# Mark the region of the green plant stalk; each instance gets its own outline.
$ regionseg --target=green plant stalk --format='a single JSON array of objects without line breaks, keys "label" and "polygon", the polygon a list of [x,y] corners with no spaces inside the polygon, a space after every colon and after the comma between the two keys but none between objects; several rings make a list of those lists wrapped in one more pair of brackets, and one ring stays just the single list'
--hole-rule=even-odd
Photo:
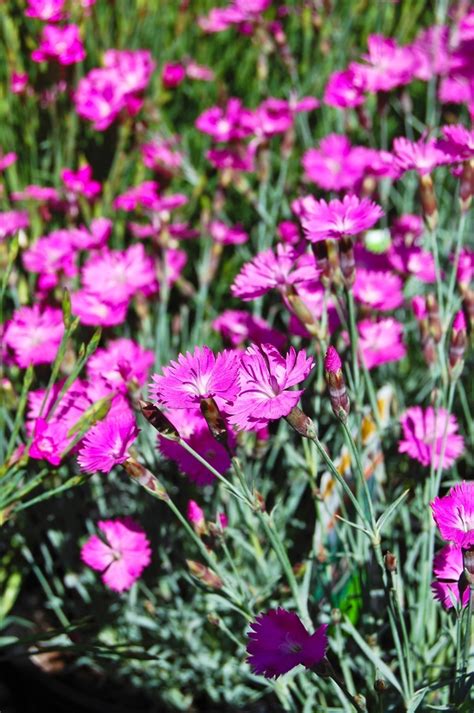
[{"label": "green plant stalk", "polygon": [[360,372],[358,350],[358,335],[356,323],[355,308],[353,293],[349,287],[345,289],[348,312],[348,322],[350,337],[352,360],[353,365],[354,383],[355,399],[358,405],[359,404],[360,394]]},{"label": "green plant stalk", "polygon": [[24,378],[19,401],[17,407],[13,429],[8,442],[5,461],[7,462],[14,452],[16,445],[16,440],[22,426],[29,390],[34,377],[34,372],[33,365],[29,365],[27,369]]},{"label": "green plant stalk", "polygon": [[365,476],[363,467],[360,459],[359,450],[356,445],[349,427],[348,427],[346,422],[339,420],[342,427],[347,445],[355,461],[356,466],[355,470],[358,475],[359,486],[365,497],[368,511],[368,519],[371,525],[372,534],[376,534],[376,524],[374,510],[371,496]]}]

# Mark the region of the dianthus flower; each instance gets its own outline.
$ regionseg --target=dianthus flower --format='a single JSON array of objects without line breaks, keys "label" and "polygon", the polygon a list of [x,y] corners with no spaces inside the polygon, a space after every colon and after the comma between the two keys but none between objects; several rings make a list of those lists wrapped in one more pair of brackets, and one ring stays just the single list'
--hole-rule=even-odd
[{"label": "dianthus flower", "polygon": [[4,171],[9,167],[15,163],[16,163],[18,157],[15,152],[11,152],[3,153],[0,149],[0,173]]},{"label": "dianthus flower", "polygon": [[446,25],[434,25],[419,33],[410,47],[415,59],[415,77],[427,81],[438,75],[443,75],[447,74],[450,68],[450,51],[449,47],[450,37],[450,28]]},{"label": "dianthus flower", "polygon": [[186,355],[179,354],[177,361],[171,361],[168,366],[163,367],[163,375],[154,374],[152,378],[154,383],[150,385],[150,393],[157,402],[173,408],[192,408],[200,405],[201,400],[207,398],[214,398],[219,406],[233,400],[237,391],[237,378],[239,357],[235,352],[224,351],[216,355],[206,346],[195,348],[194,353],[187,352]]},{"label": "dianthus flower", "polygon": [[87,432],[81,443],[78,458],[78,462],[81,470],[92,473],[99,471],[109,473],[115,465],[121,464],[130,457],[128,450],[137,437],[139,432],[132,413],[124,403],[123,408],[108,413],[104,420],[100,421]]},{"label": "dianthus flower", "polygon": [[387,256],[391,266],[398,272],[405,275],[412,274],[422,282],[428,283],[432,283],[436,281],[436,275],[434,258],[431,253],[414,246],[408,247],[401,245],[392,245],[389,250]]},{"label": "dianthus flower", "polygon": [[98,379],[106,381],[115,391],[126,392],[129,384],[132,380],[138,385],[142,385],[146,382],[149,370],[154,363],[154,355],[152,351],[143,349],[140,345],[129,339],[122,338],[109,342],[107,348],[97,350],[90,358],[87,363],[87,376],[92,380]]},{"label": "dianthus flower", "polygon": [[112,69],[116,71],[120,79],[122,92],[128,97],[144,91],[147,87],[150,81],[153,72],[156,66],[150,51],[141,49],[135,50],[126,50],[108,49],[104,55],[104,67],[107,69]]},{"label": "dianthus flower", "polygon": [[163,86],[169,89],[179,86],[184,80],[186,76],[186,70],[183,64],[176,62],[166,62],[163,66],[161,76]]},{"label": "dianthus flower", "polygon": [[268,422],[288,415],[299,399],[304,390],[290,390],[291,387],[306,379],[314,365],[312,358],[307,358],[304,351],[296,352],[292,346],[284,358],[273,345],[268,344],[249,346],[241,358],[238,374],[238,392],[231,405],[227,408],[230,422],[244,430],[251,430],[265,426]]},{"label": "dianthus flower", "polygon": [[281,332],[272,328],[266,320],[241,310],[225,310],[212,324],[213,328],[221,334],[223,338],[228,340],[232,347],[236,348],[240,346],[247,340],[256,344],[269,343],[280,349],[284,346],[287,340],[286,336]]},{"label": "dianthus flower", "polygon": [[404,358],[406,354],[406,348],[403,342],[403,325],[392,317],[374,322],[368,319],[358,323],[359,341],[359,345],[365,365],[369,370],[379,365],[400,360]]},{"label": "dianthus flower", "polygon": [[140,149],[144,165],[160,174],[171,175],[181,168],[183,160],[183,155],[179,152],[173,149],[173,143],[169,141],[155,139],[142,145]]},{"label": "dianthus flower", "polygon": [[308,179],[325,190],[333,190],[337,191],[353,189],[363,177],[367,161],[367,149],[363,147],[353,147],[346,135],[330,134],[320,140],[319,148],[311,148],[303,155],[302,164]]},{"label": "dianthus flower", "polygon": [[388,92],[397,87],[405,85],[411,82],[414,76],[416,68],[414,55],[410,47],[400,47],[394,39],[385,37],[381,35],[371,35],[368,39],[368,53],[362,57],[365,63],[352,62],[348,68],[355,74],[357,83],[364,91],[373,93],[380,92]]},{"label": "dianthus flower", "polygon": [[214,242],[224,245],[238,245],[247,242],[249,237],[247,233],[240,224],[230,226],[221,221],[214,220],[209,223],[208,227],[209,233]]},{"label": "dianthus flower", "polygon": [[65,0],[27,0],[27,7],[24,14],[28,17],[40,19],[45,22],[58,22],[64,18],[63,7],[64,9]]},{"label": "dianthus flower", "polygon": [[12,319],[8,322],[4,336],[5,343],[14,353],[14,362],[24,369],[30,365],[53,363],[64,332],[63,318],[61,310],[47,307],[43,310],[36,304],[31,307],[20,307],[13,315]]},{"label": "dianthus flower", "polygon": [[26,211],[11,210],[11,211],[0,212],[0,241],[7,237],[14,235],[14,234],[29,227],[29,217]]},{"label": "dianthus flower", "polygon": [[23,252],[22,259],[24,267],[29,272],[39,274],[38,286],[40,290],[47,291],[57,286],[61,275],[70,278],[76,277],[77,271],[76,249],[71,239],[72,230],[60,229],[38,239],[33,245]]},{"label": "dianthus flower", "polygon": [[474,131],[467,128],[460,124],[443,126],[442,129],[444,139],[438,141],[437,146],[442,152],[452,156],[454,160],[459,161],[469,160],[474,158]]},{"label": "dianthus flower", "polygon": [[151,552],[150,543],[145,533],[135,521],[128,517],[113,520],[99,521],[98,526],[103,536],[92,535],[81,548],[81,558],[84,563],[93,569],[102,573],[102,580],[104,584],[114,591],[121,592],[128,590],[141,575],[144,569],[151,563]]},{"label": "dianthus flower", "polygon": [[468,584],[464,579],[464,572],[463,553],[461,548],[456,545],[447,545],[435,555],[433,562],[433,571],[436,579],[431,585],[434,598],[441,602],[445,609],[450,609],[460,602],[462,607],[468,606],[470,593]]},{"label": "dianthus flower", "polygon": [[14,94],[23,94],[27,90],[28,84],[28,76],[26,73],[18,72],[12,72],[10,78],[10,91]]},{"label": "dianthus flower", "polygon": [[395,165],[403,172],[413,170],[417,171],[419,175],[423,176],[431,173],[433,169],[450,161],[450,157],[443,151],[438,148],[436,140],[432,138],[427,140],[421,139],[416,142],[412,142],[404,137],[399,137],[393,140],[393,152]]},{"label": "dianthus flower", "polygon": [[195,125],[198,130],[209,135],[217,142],[225,142],[238,140],[243,138],[252,134],[254,125],[253,116],[251,110],[244,108],[240,100],[236,98],[230,98],[225,108],[216,106],[206,110],[196,119]]},{"label": "dianthus flower", "polygon": [[238,144],[220,148],[212,148],[206,154],[207,160],[218,170],[227,170],[249,172],[254,171],[255,167],[254,162],[256,148],[255,144],[246,145],[242,144]]},{"label": "dianthus flower", "polygon": [[154,206],[158,199],[158,190],[159,186],[156,181],[145,181],[140,184],[131,188],[119,195],[114,199],[113,208],[120,209],[129,212],[136,210],[139,206],[150,209]]},{"label": "dianthus flower", "polygon": [[280,245],[276,247],[276,252],[271,249],[261,252],[251,261],[245,264],[235,279],[231,289],[232,295],[246,301],[255,299],[274,289],[284,292],[288,286],[296,286],[316,280],[318,273],[313,255],[300,256],[291,245]]},{"label": "dianthus flower", "polygon": [[441,455],[443,454],[442,465],[443,469],[449,468],[464,451],[464,442],[462,436],[457,433],[458,425],[455,416],[441,408],[435,410],[431,406],[424,410],[420,407],[416,406],[410,408],[401,416],[400,421],[403,432],[403,437],[399,444],[399,453],[405,453],[425,466],[432,464],[437,469],[440,465]]},{"label": "dianthus flower", "polygon": [[365,98],[361,87],[357,80],[355,73],[349,69],[347,70],[333,72],[330,76],[325,88],[323,100],[325,104],[338,108],[342,108],[357,107],[364,103]]},{"label": "dianthus flower", "polygon": [[92,178],[92,169],[90,165],[86,164],[76,171],[66,168],[61,171],[61,178],[67,190],[72,193],[86,198],[92,200],[98,196],[101,191],[101,187],[100,183]]},{"label": "dianthus flower", "polygon": [[104,131],[115,121],[120,113],[126,106],[126,99],[122,88],[120,76],[115,70],[98,68],[92,70],[86,75],[80,79],[74,94],[74,101],[78,115],[92,122],[95,130]]},{"label": "dianthus flower", "polygon": [[424,228],[422,217],[414,214],[405,214],[394,220],[393,224],[390,230],[393,242],[397,244],[400,242],[407,245],[418,244],[419,240],[423,234]]},{"label": "dianthus flower", "polygon": [[433,515],[442,537],[460,547],[470,548],[474,543],[474,482],[464,481],[452,487],[446,496],[435,498],[431,504]]},{"label": "dianthus flower", "polygon": [[56,60],[62,65],[68,65],[80,62],[84,59],[86,55],[84,47],[81,40],[78,26],[73,24],[60,27],[53,25],[47,25],[43,28],[40,46],[32,52],[32,59],[36,62],[43,62],[51,59]]},{"label": "dianthus flower", "polygon": [[241,25],[245,23],[245,27],[251,29],[252,25],[269,6],[272,0],[233,0],[229,6],[224,8],[212,8],[208,16],[203,16],[198,19],[198,24],[202,30],[209,33],[213,33],[222,31],[233,25]]},{"label": "dianthus flower", "polygon": [[252,623],[248,635],[249,641],[247,645],[248,661],[254,673],[269,678],[277,677],[289,671],[300,664],[310,669],[324,659],[328,645],[328,641],[326,633],[327,625],[321,625],[311,636],[307,631],[296,613],[288,611],[282,608],[278,608],[259,615]]},{"label": "dianthus flower", "polygon": [[90,292],[86,290],[79,290],[71,294],[72,313],[79,318],[84,325],[95,326],[115,326],[124,323],[128,307],[129,302],[128,298],[122,301],[112,301],[95,292]]},{"label": "dianthus flower", "polygon": [[[167,410],[166,415],[178,431],[182,439],[213,467],[223,475],[229,468],[231,464],[229,453],[223,445],[217,441],[211,433],[206,421],[199,410],[195,409],[175,409]],[[177,442],[158,436],[158,443],[159,449],[162,455],[176,462],[182,472],[188,476],[197,485],[201,487],[214,483],[215,477],[208,468],[200,462]],[[231,429],[227,429],[228,442],[231,449],[235,447],[235,436]]]},{"label": "dianthus flower", "polygon": [[357,268],[355,282],[353,286],[353,291],[355,299],[361,303],[373,309],[384,311],[395,309],[403,303],[402,282],[399,277],[389,272],[372,270],[367,270],[363,268]]},{"label": "dianthus flower", "polygon": [[366,198],[360,199],[356,195],[346,196],[342,201],[335,199],[328,202],[322,199],[318,201],[310,196],[306,197],[305,212],[301,219],[302,225],[308,240],[312,242],[318,242],[330,238],[337,239],[347,236],[357,235],[373,226],[383,216],[383,211],[380,206]]},{"label": "dianthus flower", "polygon": [[143,245],[135,244],[123,251],[102,250],[100,254],[92,255],[84,265],[81,272],[83,286],[88,293],[105,295],[108,302],[112,304],[122,304],[139,291],[149,295],[154,294],[158,288],[155,273],[155,269],[152,258],[146,255]]}]

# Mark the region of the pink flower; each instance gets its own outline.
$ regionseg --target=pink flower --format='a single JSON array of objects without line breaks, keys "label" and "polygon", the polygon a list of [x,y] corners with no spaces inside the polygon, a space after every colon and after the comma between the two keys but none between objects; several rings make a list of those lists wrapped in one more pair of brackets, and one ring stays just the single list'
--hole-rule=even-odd
[{"label": "pink flower", "polygon": [[189,500],[187,508],[187,517],[189,522],[198,530],[205,528],[205,518],[203,509],[199,506],[197,502],[193,500]]},{"label": "pink flower", "polygon": [[328,202],[322,199],[318,201],[309,196],[305,200],[305,213],[301,219],[302,225],[308,240],[312,242],[318,242],[330,238],[336,239],[349,235],[356,235],[372,227],[383,215],[383,209],[375,203],[366,198],[359,199],[356,195],[344,197],[342,201],[335,199]]},{"label": "pink flower", "polygon": [[433,515],[442,537],[460,547],[468,548],[474,545],[474,482],[464,481],[452,487],[446,496],[435,498],[431,504]]},{"label": "pink flower", "polygon": [[249,237],[247,233],[240,224],[233,226],[229,226],[221,221],[215,220],[210,222],[208,229],[210,235],[215,242],[224,245],[238,245],[247,242]]},{"label": "pink flower", "polygon": [[253,131],[254,124],[252,111],[244,108],[240,100],[236,98],[230,98],[224,108],[216,106],[206,110],[196,119],[195,125],[198,130],[209,135],[217,142],[225,142],[238,140],[250,135]]},{"label": "pink flower", "polygon": [[114,591],[121,592],[128,590],[141,575],[144,569],[150,564],[151,558],[150,542],[141,527],[129,517],[103,521],[99,521],[98,526],[103,536],[92,535],[81,548],[81,558],[84,563],[93,569],[102,573],[102,580],[104,584]]},{"label": "pink flower", "polygon": [[158,190],[159,186],[156,181],[145,181],[131,188],[116,197],[113,204],[114,208],[123,210],[129,212],[136,210],[140,206],[147,208],[152,209],[158,200]]},{"label": "pink flower", "polygon": [[194,80],[204,81],[208,81],[212,82],[215,78],[215,74],[213,70],[206,66],[198,64],[193,60],[189,60],[186,65],[186,76]]},{"label": "pink flower", "polygon": [[438,148],[436,140],[432,138],[427,140],[421,139],[416,142],[412,142],[404,137],[399,137],[393,140],[393,150],[395,165],[403,172],[413,170],[417,171],[421,176],[430,174],[436,167],[449,162],[450,157]]},{"label": "pink flower", "polygon": [[223,148],[214,148],[209,150],[206,154],[207,159],[217,170],[226,170],[250,172],[255,170],[254,162],[255,154],[255,146],[251,144],[247,146],[242,144],[237,144]]},{"label": "pink flower", "polygon": [[206,346],[195,348],[194,353],[187,352],[185,356],[179,353],[177,361],[171,361],[168,366],[163,367],[163,375],[154,374],[152,378],[154,383],[150,385],[150,392],[156,401],[172,408],[192,408],[200,405],[201,398],[214,398],[221,405],[233,400],[237,391],[237,378],[239,358],[235,352],[225,351],[216,355]]},{"label": "pink flower", "polygon": [[244,300],[252,300],[265,294],[271,290],[276,289],[283,293],[289,285],[296,286],[306,283],[314,282],[318,275],[313,255],[305,255],[301,257],[290,245],[280,245],[276,247],[276,252],[270,249],[260,253],[250,262],[245,264],[235,279],[231,289],[232,295]]},{"label": "pink flower", "polygon": [[469,587],[464,579],[464,569],[462,549],[455,545],[448,545],[438,552],[433,561],[433,571],[436,579],[431,585],[434,598],[441,602],[445,609],[449,609],[461,602],[461,607],[466,607],[469,601]]},{"label": "pink flower", "polygon": [[109,342],[107,349],[99,349],[91,356],[87,363],[87,376],[92,380],[98,379],[103,380],[114,390],[126,393],[130,382],[134,381],[137,385],[142,385],[146,382],[149,370],[154,362],[154,355],[152,351],[143,349],[140,345],[129,339],[122,338]]},{"label": "pink flower", "polygon": [[24,14],[28,17],[36,18],[46,22],[57,22],[65,18],[65,16],[63,11],[65,0],[27,0],[27,7]]},{"label": "pink flower", "polygon": [[181,63],[177,62],[172,63],[170,62],[166,62],[163,67],[161,77],[163,85],[168,89],[174,88],[180,85],[184,80],[186,76],[186,69]]},{"label": "pink flower", "polygon": [[40,46],[32,52],[32,59],[36,62],[43,62],[51,59],[56,60],[62,65],[68,65],[80,62],[84,59],[86,55],[84,47],[81,40],[78,26],[73,24],[60,27],[53,25],[47,25],[43,28]]},{"label": "pink flower", "polygon": [[4,171],[9,167],[15,163],[16,163],[18,157],[15,152],[9,152],[4,155],[0,149],[0,173]]},{"label": "pink flower", "polygon": [[367,270],[363,268],[357,268],[355,282],[353,286],[353,291],[355,299],[361,303],[373,309],[385,311],[395,309],[403,303],[402,283],[401,279],[397,276],[385,271]]},{"label": "pink flower", "polygon": [[183,156],[180,152],[173,150],[173,143],[169,141],[155,139],[148,143],[143,144],[140,148],[140,150],[144,164],[153,171],[167,175],[175,173],[182,166]]},{"label": "pink flower", "polygon": [[122,409],[117,409],[113,412],[109,412],[105,418],[90,429],[82,440],[78,458],[78,462],[81,470],[92,473],[99,471],[109,473],[115,465],[122,464],[130,457],[129,448],[138,436],[139,430],[136,425],[133,415],[127,407]]},{"label": "pink flower", "polygon": [[108,302],[112,304],[122,304],[138,292],[150,295],[156,293],[158,288],[153,261],[146,253],[142,244],[135,244],[123,251],[113,251],[104,249],[98,254],[91,256],[82,268],[82,284],[86,291],[91,294],[105,295]]},{"label": "pink flower", "polygon": [[424,231],[423,220],[420,216],[412,214],[405,214],[394,220],[391,230],[391,236],[394,242],[398,244],[400,242],[407,245],[418,244],[418,239],[422,236]]},{"label": "pink flower", "polygon": [[10,79],[10,89],[13,94],[23,94],[27,88],[28,84],[28,76],[26,73],[18,72],[12,72]]},{"label": "pink flower", "polygon": [[450,28],[445,25],[434,25],[419,33],[411,47],[415,60],[415,77],[423,80],[428,81],[437,75],[444,75],[449,71],[450,65],[450,51],[449,47],[450,37]]},{"label": "pink flower", "polygon": [[244,342],[248,340],[256,344],[269,343],[280,349],[284,346],[287,340],[286,336],[282,333],[274,329],[262,318],[254,316],[247,312],[238,310],[226,310],[215,320],[212,325],[215,330],[220,332],[223,338],[227,339],[234,348],[241,346]]},{"label": "pink flower", "polygon": [[436,281],[435,263],[432,254],[427,251],[414,247],[404,247],[403,245],[397,246],[392,245],[387,255],[391,266],[397,271],[402,274],[411,274],[421,281],[427,283],[432,283]]},{"label": "pink flower", "polygon": [[126,50],[108,49],[104,55],[104,67],[115,71],[119,79],[122,92],[129,98],[133,95],[142,92],[147,88],[156,65],[153,59],[150,51],[141,49],[135,50]]},{"label": "pink flower", "polygon": [[232,403],[227,409],[231,423],[244,430],[251,430],[262,427],[270,421],[286,416],[297,403],[304,390],[289,390],[306,378],[314,365],[312,358],[307,358],[304,351],[296,352],[292,346],[284,358],[272,344],[263,344],[259,346],[251,345],[242,356],[238,376],[238,392]]},{"label": "pink flower", "polygon": [[455,161],[471,160],[474,156],[474,131],[466,128],[460,124],[441,127],[445,139],[438,141],[437,147],[443,152],[451,155]]},{"label": "pink flower", "polygon": [[364,103],[365,98],[361,87],[357,80],[356,74],[350,68],[349,70],[333,72],[330,76],[325,89],[323,101],[330,106],[340,108],[357,107]]},{"label": "pink flower", "polygon": [[353,147],[346,135],[329,134],[320,141],[319,148],[310,149],[303,155],[302,162],[308,180],[326,190],[342,190],[353,189],[362,178],[364,174],[369,150],[364,147]]},{"label": "pink flower", "polygon": [[44,460],[54,466],[60,465],[62,454],[68,447],[74,438],[68,437],[69,426],[57,420],[48,423],[44,418],[38,418],[35,423],[32,442],[29,451],[29,457],[38,460]]},{"label": "pink flower", "polygon": [[374,322],[368,319],[358,323],[359,341],[359,345],[365,365],[369,370],[382,364],[400,360],[404,358],[406,354],[406,348],[403,342],[403,325],[392,317]]},{"label": "pink flower", "polygon": [[458,426],[455,416],[440,408],[436,410],[430,407],[424,410],[419,406],[409,408],[401,417],[400,421],[403,432],[403,437],[399,444],[399,453],[405,453],[425,466],[433,465],[435,469],[439,467],[442,453],[443,453],[442,468],[445,469],[451,466],[464,450],[464,440],[457,432]]},{"label": "pink flower", "polygon": [[103,217],[99,217],[92,220],[89,227],[89,230],[84,227],[77,229],[70,230],[71,240],[74,247],[78,250],[86,250],[94,248],[101,248],[105,246],[112,232],[113,224],[111,220]]},{"label": "pink flower", "polygon": [[[176,408],[166,412],[167,416],[179,432],[182,439],[222,475],[230,468],[231,460],[228,451],[213,437],[205,420],[200,411],[195,408],[191,409],[182,409]],[[177,463],[181,471],[200,487],[212,484],[216,478],[206,466],[201,463],[178,443],[159,436],[158,441],[159,449],[163,456],[169,458]],[[232,430],[228,429],[228,439],[230,448],[233,449],[235,445],[235,437]]]},{"label": "pink flower", "polygon": [[324,659],[328,645],[328,641],[326,633],[327,625],[320,626],[314,634],[310,635],[296,614],[282,608],[278,608],[259,615],[252,624],[248,634],[249,640],[247,647],[248,661],[254,673],[269,678],[277,677],[288,672],[296,666],[300,664],[310,669]]},{"label": "pink flower", "polygon": [[85,76],[81,78],[74,94],[74,100],[77,112],[79,116],[93,122],[93,128],[98,131],[105,131],[116,119],[120,113],[127,106],[119,75],[115,70],[101,69],[93,69]]},{"label": "pink flower", "polygon": [[90,165],[86,164],[75,172],[73,170],[66,168],[61,171],[61,178],[67,190],[74,194],[93,200],[101,193],[101,187],[100,183],[92,179],[92,169]]},{"label": "pink flower", "polygon": [[64,331],[64,326],[61,310],[47,307],[43,310],[36,304],[32,307],[21,307],[14,313],[12,318],[7,324],[4,336],[5,343],[14,353],[14,361],[20,367],[25,368],[32,364],[48,364],[54,362]]},{"label": "pink flower", "polygon": [[21,230],[27,229],[29,226],[29,217],[26,211],[11,210],[11,211],[0,212],[0,242],[6,237],[12,236]]},{"label": "pink flower", "polygon": [[98,294],[84,290],[79,290],[71,294],[72,313],[79,318],[84,325],[95,326],[115,326],[124,323],[129,303],[128,299],[120,302],[110,301]]},{"label": "pink flower", "polygon": [[77,274],[76,251],[71,238],[73,230],[60,229],[38,239],[31,247],[24,251],[22,258],[25,269],[30,272],[39,274],[39,288],[44,291],[49,291],[58,285],[61,275],[71,279]]},{"label": "pink flower", "polygon": [[350,64],[350,70],[354,73],[357,83],[366,92],[388,92],[397,87],[405,85],[411,82],[416,70],[415,56],[409,47],[400,47],[394,39],[384,37],[380,35],[371,35],[368,39],[368,54],[363,56],[364,64],[354,62]]}]

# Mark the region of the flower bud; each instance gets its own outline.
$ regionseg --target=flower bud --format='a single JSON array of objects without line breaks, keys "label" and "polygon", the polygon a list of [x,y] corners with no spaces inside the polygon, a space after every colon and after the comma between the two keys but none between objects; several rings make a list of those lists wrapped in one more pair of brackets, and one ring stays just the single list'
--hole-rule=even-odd
[{"label": "flower bud", "polygon": [[463,549],[463,561],[464,573],[467,581],[471,590],[474,590],[474,547],[470,547],[469,549]]},{"label": "flower bud", "polygon": [[164,487],[156,476],[154,475],[135,459],[130,456],[122,465],[123,468],[132,479],[137,481],[144,489],[148,491],[156,497],[166,502],[170,499]]},{"label": "flower bud", "polygon": [[398,564],[397,559],[395,555],[388,550],[384,556],[384,561],[387,572],[392,573],[396,573]]},{"label": "flower bud", "polygon": [[168,418],[152,403],[139,400],[139,405],[144,416],[149,422],[160,434],[176,440],[180,440],[180,434]]},{"label": "flower bud", "polygon": [[438,221],[438,216],[437,203],[432,179],[430,175],[420,176],[419,190],[424,220],[430,230],[432,231],[436,229]]},{"label": "flower bud", "polygon": [[216,439],[217,442],[224,446],[230,455],[232,456],[229,449],[227,428],[223,417],[219,410],[215,400],[211,397],[207,398],[201,398],[200,403],[200,410],[205,419],[212,436]]},{"label": "flower bud", "polygon": [[452,327],[451,338],[449,349],[449,364],[450,374],[452,378],[457,378],[462,370],[464,355],[467,343],[467,327],[465,317],[463,311],[459,310],[455,316]]},{"label": "flower bud", "polygon": [[312,420],[300,409],[296,405],[284,419],[302,436],[310,439],[316,437],[317,433],[316,427]]},{"label": "flower bud", "polygon": [[333,276],[333,269],[329,257],[328,246],[326,241],[322,240],[311,245],[316,261],[317,267],[321,272],[320,280],[324,287],[327,287],[331,284]]},{"label": "flower bud", "polygon": [[344,378],[342,370],[342,362],[335,348],[331,345],[327,351],[324,362],[326,382],[328,386],[329,393],[332,409],[336,417],[344,423],[346,422],[350,409],[350,401],[347,392]]},{"label": "flower bud", "polygon": [[466,212],[469,210],[472,200],[474,181],[474,161],[464,161],[460,181],[460,206],[462,212]]},{"label": "flower bud", "polygon": [[429,330],[435,342],[439,343],[442,337],[442,330],[437,300],[434,294],[428,294],[426,298],[426,305],[428,317]]},{"label": "flower bud", "polygon": [[194,576],[211,589],[220,589],[223,587],[223,583],[219,576],[209,568],[199,562],[187,559],[186,563],[192,575]]},{"label": "flower bud", "polygon": [[345,286],[348,288],[352,287],[355,281],[356,268],[355,267],[355,259],[353,247],[353,242],[351,236],[344,236],[339,243],[339,257],[340,267],[343,277]]},{"label": "flower bud", "polygon": [[197,502],[193,500],[189,500],[187,510],[187,516],[188,520],[192,525],[196,533],[201,536],[207,533],[207,528],[205,519],[204,512]]}]

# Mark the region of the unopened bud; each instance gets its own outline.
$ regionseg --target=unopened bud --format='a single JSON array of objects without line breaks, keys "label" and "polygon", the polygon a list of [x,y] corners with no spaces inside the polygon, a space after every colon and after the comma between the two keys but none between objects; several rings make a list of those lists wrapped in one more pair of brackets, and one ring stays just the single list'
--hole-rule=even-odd
[{"label": "unopened bud", "polygon": [[465,294],[463,302],[464,307],[469,321],[469,325],[471,333],[471,335],[474,331],[474,290],[468,289]]},{"label": "unopened bud", "polygon": [[467,343],[467,327],[465,317],[463,312],[461,309],[455,316],[452,327],[451,338],[449,349],[449,365],[451,377],[458,378],[463,366],[463,361]]},{"label": "unopened bud", "polygon": [[429,330],[435,342],[439,343],[442,337],[442,330],[437,300],[434,294],[428,294],[426,298],[426,305],[428,317]]},{"label": "unopened bud", "polygon": [[316,259],[317,268],[321,271],[321,282],[324,287],[327,287],[331,284],[333,276],[333,269],[329,259],[328,246],[325,240],[311,244],[314,255]]},{"label": "unopened bud", "polygon": [[466,549],[463,548],[463,561],[464,573],[466,577],[468,583],[471,589],[474,589],[474,546]]},{"label": "unopened bud", "polygon": [[438,222],[438,216],[437,203],[432,179],[430,175],[420,176],[419,190],[420,192],[420,199],[422,207],[423,215],[426,224],[431,231],[435,230]]},{"label": "unopened bud", "polygon": [[162,412],[162,411],[150,402],[139,400],[139,405],[144,416],[155,429],[162,435],[178,440],[180,439],[180,435],[176,428]]},{"label": "unopened bud", "polygon": [[211,397],[207,398],[202,398],[200,401],[200,406],[201,412],[205,419],[209,429],[214,438],[229,451],[227,427],[223,417],[219,410],[215,400]]},{"label": "unopened bud", "polygon": [[355,265],[355,260],[352,237],[346,236],[341,239],[339,246],[339,257],[340,267],[343,277],[345,286],[349,288],[353,286],[355,279],[356,270]]},{"label": "unopened bud", "polygon": [[398,567],[397,559],[395,555],[389,551],[388,550],[384,556],[384,559],[385,567],[388,572],[393,573],[397,572],[397,565]]},{"label": "unopened bud", "polygon": [[387,682],[383,679],[378,678],[377,680],[376,678],[374,685],[374,689],[379,693],[385,693],[389,688],[389,686]]},{"label": "unopened bud", "polygon": [[311,439],[317,437],[317,432],[315,424],[313,422],[302,410],[295,406],[285,418],[285,420],[302,436]]},{"label": "unopened bud", "polygon": [[193,500],[189,500],[187,510],[187,516],[188,520],[192,525],[196,533],[200,536],[207,534],[207,530],[206,521],[204,516],[204,512],[197,502]]},{"label": "unopened bud", "polygon": [[134,458],[130,457],[121,465],[131,478],[139,483],[144,489],[148,491],[156,497],[166,502],[170,499],[164,487],[157,477],[148,470]]},{"label": "unopened bud", "polygon": [[194,576],[211,589],[220,589],[224,586],[222,580],[211,569],[199,562],[187,559],[186,563],[192,575]]},{"label": "unopened bud", "polygon": [[265,512],[266,510],[266,505],[264,496],[258,491],[254,489],[253,494],[254,498],[254,502],[253,509],[256,511]]},{"label": "unopened bud", "polygon": [[460,206],[462,212],[467,212],[471,206],[474,184],[474,161],[464,161],[460,181]]},{"label": "unopened bud", "polygon": [[327,351],[324,362],[326,382],[328,386],[329,393],[332,409],[336,417],[344,423],[346,422],[350,411],[350,403],[342,370],[342,362],[335,348],[331,345]]}]

